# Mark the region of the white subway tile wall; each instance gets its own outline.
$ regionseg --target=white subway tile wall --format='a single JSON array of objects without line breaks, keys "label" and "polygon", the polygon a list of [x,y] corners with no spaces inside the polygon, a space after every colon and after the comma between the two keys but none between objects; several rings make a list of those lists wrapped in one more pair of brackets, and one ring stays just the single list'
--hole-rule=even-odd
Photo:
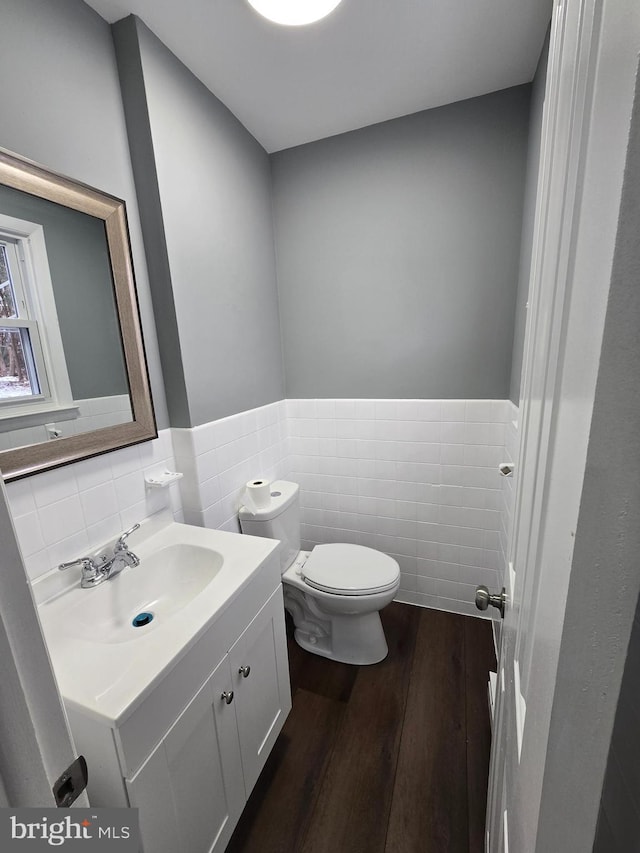
[{"label": "white subway tile wall", "polygon": [[183,521],[180,493],[176,484],[164,489],[146,489],[144,474],[155,474],[167,469],[176,470],[170,432],[164,429],[155,440],[83,461],[7,484],[6,488],[19,542],[29,577],[33,580],[61,563],[81,556],[134,524],[162,509],[171,508],[174,518]]},{"label": "white subway tile wall", "polygon": [[[402,571],[399,601],[478,616],[473,600],[478,583],[500,589],[505,568],[506,539],[510,524],[514,479],[499,476],[498,464],[514,457],[517,444],[516,409],[509,401],[324,399],[318,400],[284,400],[190,429],[164,430],[158,440],[10,484],[8,493],[29,575],[33,578],[104,540],[170,503],[177,521],[239,532],[237,515],[246,482],[251,478],[291,479],[301,484],[302,546],[308,549],[321,542],[351,542],[376,548],[397,558]],[[168,491],[147,491],[143,474],[165,467],[182,472],[185,477]]]},{"label": "white subway tile wall", "polygon": [[287,430],[285,401],[280,401],[190,429],[172,429],[176,464],[184,476],[180,482],[185,522],[190,524],[239,532],[238,512],[246,483],[252,478],[281,479],[289,474],[289,443]]},{"label": "white subway tile wall", "polygon": [[290,477],[301,485],[303,547],[308,549],[319,543],[343,541],[369,546],[394,556],[401,567],[401,585],[397,600],[477,616],[474,600],[477,583],[496,588],[503,566],[500,548],[502,485],[497,465],[503,460],[507,401],[463,400],[287,400],[287,410],[291,447]]}]

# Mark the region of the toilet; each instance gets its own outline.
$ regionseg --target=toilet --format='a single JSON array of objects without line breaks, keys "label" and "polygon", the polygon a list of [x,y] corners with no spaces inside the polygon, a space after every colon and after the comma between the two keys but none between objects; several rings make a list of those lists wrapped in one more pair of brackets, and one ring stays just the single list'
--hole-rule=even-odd
[{"label": "toilet", "polygon": [[252,511],[244,506],[238,511],[243,534],[273,538],[282,541],[280,555],[285,607],[294,619],[296,643],[308,651],[337,661],[360,665],[374,664],[386,658],[388,648],[378,612],[393,600],[400,585],[400,570],[396,560],[374,549],[358,545],[335,543],[318,545],[309,552],[300,550],[299,484],[285,481],[271,483],[271,497],[267,506]]}]

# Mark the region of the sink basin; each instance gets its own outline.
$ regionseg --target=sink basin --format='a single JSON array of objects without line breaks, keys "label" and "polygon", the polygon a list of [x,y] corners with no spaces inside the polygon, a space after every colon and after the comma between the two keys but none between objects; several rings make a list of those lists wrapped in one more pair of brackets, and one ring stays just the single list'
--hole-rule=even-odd
[{"label": "sink basin", "polygon": [[[96,643],[116,643],[134,641],[147,632],[153,630],[185,607],[213,581],[223,566],[224,558],[218,551],[191,544],[179,543],[169,545],[142,559],[139,566],[128,568],[92,590],[85,590],[86,595],[70,604],[65,615],[66,623],[65,630],[80,640],[86,639]],[[150,614],[151,619],[139,627],[134,627],[133,620],[140,613]]]},{"label": "sink basin", "polygon": [[[280,579],[278,541],[177,523],[170,517],[162,519],[152,518],[127,540],[130,548],[140,559],[139,566],[131,566],[94,588],[80,589],[80,573],[52,571],[34,583],[38,612],[60,691],[68,708],[75,707],[112,725],[121,723],[165,675],[218,619],[222,625],[228,605],[246,588],[264,578],[276,586]],[[133,620],[139,614],[149,614],[153,620],[143,617],[141,627],[134,627]]]}]

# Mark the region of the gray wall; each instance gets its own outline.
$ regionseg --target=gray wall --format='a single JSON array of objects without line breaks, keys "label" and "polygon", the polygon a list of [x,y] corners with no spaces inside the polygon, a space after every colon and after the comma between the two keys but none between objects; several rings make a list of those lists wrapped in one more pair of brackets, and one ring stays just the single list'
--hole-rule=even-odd
[{"label": "gray wall", "polygon": [[[148,234],[147,253],[163,252],[162,243],[166,241],[166,258],[158,262],[160,300],[153,296],[162,348],[180,349],[181,371],[165,371],[173,426],[193,426],[283,398],[284,391],[276,283],[269,158],[263,149],[221,102],[195,78],[138,18],[130,17],[114,26],[115,36],[131,134],[137,133],[139,150],[134,160],[136,168],[144,163],[137,185],[145,197],[141,206]],[[183,395],[186,387],[186,397],[173,406],[172,397]]]},{"label": "gray wall", "polygon": [[457,398],[506,398],[509,388],[528,125],[530,86],[523,86],[402,118],[272,155],[279,291],[287,397]]},{"label": "gray wall", "polygon": [[73,399],[128,394],[128,387],[113,288],[109,255],[104,224],[96,218],[11,188],[0,186],[0,212],[43,226],[56,307]]},{"label": "gray wall", "polygon": [[541,147],[542,117],[544,102],[549,50],[549,31],[541,53],[532,87],[524,199],[518,287],[516,301],[514,336],[509,397],[515,404],[519,405],[522,365],[527,311],[526,306],[528,297],[530,269],[532,254],[537,185]]},{"label": "gray wall", "polygon": [[602,795],[594,853],[627,853],[640,849],[640,747],[638,734],[640,730],[640,611],[636,610],[618,704]]},{"label": "gray wall", "polygon": [[137,205],[110,26],[80,0],[2,0],[0,36],[0,62],[11,85],[4,86],[0,145],[125,200],[130,228],[133,258],[155,408],[159,427],[167,427],[167,415]]},{"label": "gray wall", "polygon": [[[638,587],[638,554],[640,550],[640,490],[638,474],[640,470],[640,387],[637,380],[640,370],[640,346],[638,332],[640,325],[640,187],[640,68],[637,73],[635,103],[630,135],[620,217],[603,345],[603,355],[598,382],[598,390],[603,399],[601,420],[592,422],[592,442],[599,438],[599,452],[589,472],[596,483],[593,490],[596,509],[588,520],[592,529],[597,531],[599,548],[589,557],[601,567],[604,574],[602,584],[616,593],[613,629],[634,604]],[[640,849],[640,603],[638,599],[626,657],[603,787],[594,853],[629,853]],[[613,648],[611,670],[617,670],[622,664],[623,636]]]}]

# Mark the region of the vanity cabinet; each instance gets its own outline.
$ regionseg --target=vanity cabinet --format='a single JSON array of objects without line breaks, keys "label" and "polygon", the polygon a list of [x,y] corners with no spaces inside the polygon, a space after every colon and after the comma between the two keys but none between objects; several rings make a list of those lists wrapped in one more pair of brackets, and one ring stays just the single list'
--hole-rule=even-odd
[{"label": "vanity cabinet", "polygon": [[[247,798],[254,786],[281,729],[284,717],[290,708],[290,692],[283,603],[280,595],[262,609],[230,650],[229,657],[233,681],[234,703],[238,726],[243,772]],[[283,712],[284,702],[288,702],[287,710]],[[282,659],[282,649],[284,649],[284,667]]]},{"label": "vanity cabinet", "polygon": [[221,853],[225,848],[291,707],[282,589],[280,582],[256,613],[255,601],[264,601],[264,580],[257,579],[253,588],[235,602],[128,718],[109,730],[71,708],[69,718],[77,748],[86,756],[89,768],[88,796],[93,807],[129,806],[138,807],[143,853]]},{"label": "vanity cabinet", "polygon": [[137,773],[125,782],[131,805],[139,808],[140,831],[145,851],[162,853],[182,850],[206,853],[224,850],[242,810],[246,797],[235,710],[220,697],[232,687],[228,656],[225,656],[211,676],[192,700]]}]

